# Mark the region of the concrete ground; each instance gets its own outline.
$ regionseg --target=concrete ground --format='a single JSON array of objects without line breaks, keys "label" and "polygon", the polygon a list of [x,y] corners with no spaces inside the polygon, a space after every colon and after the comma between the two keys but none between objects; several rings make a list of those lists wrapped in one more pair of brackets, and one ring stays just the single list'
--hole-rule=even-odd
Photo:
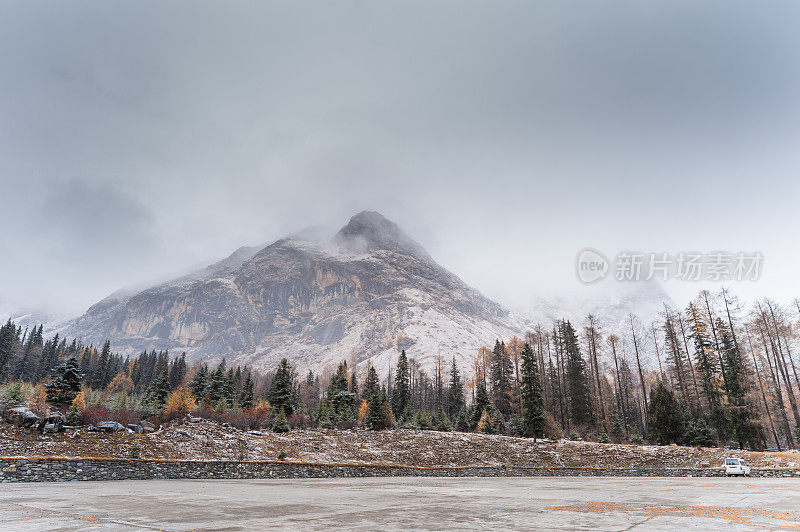
[{"label": "concrete ground", "polygon": [[751,530],[800,528],[800,479],[656,478],[391,478],[279,480],[193,480],[88,482],[0,485],[0,530],[255,530],[269,528],[315,530],[335,528],[368,530],[383,529],[476,529],[611,530]]}]

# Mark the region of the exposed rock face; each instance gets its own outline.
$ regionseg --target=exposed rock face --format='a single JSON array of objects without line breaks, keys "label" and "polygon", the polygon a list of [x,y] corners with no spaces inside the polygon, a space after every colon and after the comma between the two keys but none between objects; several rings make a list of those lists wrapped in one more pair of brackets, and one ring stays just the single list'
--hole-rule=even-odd
[{"label": "exposed rock face", "polygon": [[523,332],[523,321],[463,283],[459,278],[434,262],[425,250],[377,212],[363,212],[355,216],[329,242],[317,243],[297,238],[281,239],[263,248],[242,248],[226,259],[195,273],[134,294],[116,294],[98,303],[68,326],[67,333],[97,344],[109,337],[116,350],[134,352],[152,348],[187,352],[193,356],[228,357],[229,362],[244,363],[271,369],[281,357],[287,357],[301,369],[316,369],[356,356],[361,363],[370,357],[378,369],[385,372],[403,347],[424,365],[431,365],[439,353],[446,358],[456,356],[464,368],[477,347]]}]

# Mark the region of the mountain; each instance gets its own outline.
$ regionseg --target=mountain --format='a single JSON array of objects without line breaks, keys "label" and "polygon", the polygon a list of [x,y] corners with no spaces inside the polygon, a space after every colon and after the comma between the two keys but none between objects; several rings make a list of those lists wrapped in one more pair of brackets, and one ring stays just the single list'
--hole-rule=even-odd
[{"label": "mountain", "polygon": [[[605,335],[614,334],[620,338],[620,354],[627,357],[629,361],[633,361],[633,351],[631,339],[630,314],[636,314],[638,334],[640,342],[640,356],[643,364],[654,369],[658,364],[653,346],[651,323],[660,320],[665,307],[675,308],[674,302],[658,280],[627,282],[609,281],[607,285],[584,286],[582,293],[548,297],[540,295],[531,296],[529,305],[513,309],[533,323],[550,324],[559,319],[569,319],[578,330],[583,327],[589,314],[595,315],[597,323]],[[659,343],[663,340],[659,329]]]},{"label": "mountain", "polygon": [[310,369],[317,371],[346,359],[370,360],[384,375],[403,347],[425,367],[431,367],[439,354],[448,359],[454,355],[465,369],[477,347],[525,332],[525,320],[477,292],[433,260],[420,244],[411,239],[395,224],[376,212],[365,211],[356,215],[330,239],[321,241],[297,235],[263,246],[240,248],[227,258],[188,275],[139,291],[120,291],[99,302],[64,328],[64,333],[98,345],[109,337],[116,350],[132,353],[153,349],[185,351],[192,357],[227,358],[229,363],[249,364],[262,369],[272,369],[283,356],[288,358],[302,371]]}]

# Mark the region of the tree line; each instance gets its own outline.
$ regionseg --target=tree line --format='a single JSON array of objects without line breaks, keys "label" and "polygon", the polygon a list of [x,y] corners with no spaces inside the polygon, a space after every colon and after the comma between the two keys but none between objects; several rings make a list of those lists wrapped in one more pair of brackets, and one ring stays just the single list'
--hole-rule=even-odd
[{"label": "tree line", "polygon": [[145,416],[163,413],[174,395],[172,409],[182,413],[201,411],[243,425],[350,427],[359,425],[375,429],[398,427],[485,432],[526,436],[658,444],[733,445],[749,448],[795,448],[798,442],[800,381],[796,366],[800,303],[787,309],[766,298],[745,309],[726,288],[716,293],[702,291],[683,310],[665,307],[657,321],[644,325],[632,314],[610,334],[604,331],[597,316],[587,315],[580,325],[564,319],[547,326],[538,324],[522,338],[514,337],[477,349],[469,367],[459,367],[457,359],[437,357],[431,370],[401,349],[387,374],[380,376],[369,360],[352,359],[300,377],[286,358],[272,372],[260,373],[249,367],[228,367],[225,360],[210,366],[207,362],[187,363],[185,353],[172,358],[167,351],[151,351],[129,358],[112,353],[109,341],[99,349],[55,336],[44,341],[42,326],[24,329],[10,321],[0,328],[0,377],[5,395],[20,396],[23,389],[41,404],[49,392],[61,408],[80,395],[80,404],[100,404],[112,411],[133,409]]}]

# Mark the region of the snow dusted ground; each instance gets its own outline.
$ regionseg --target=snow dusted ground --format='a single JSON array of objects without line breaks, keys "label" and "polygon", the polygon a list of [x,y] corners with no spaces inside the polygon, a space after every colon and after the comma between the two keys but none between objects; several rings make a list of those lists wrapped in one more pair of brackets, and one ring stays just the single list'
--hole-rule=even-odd
[{"label": "snow dusted ground", "polygon": [[296,430],[286,434],[243,432],[231,427],[205,421],[194,423],[180,423],[147,435],[98,433],[72,429],[61,434],[42,435],[35,431],[0,423],[0,456],[38,456],[127,458],[137,446],[140,458],[180,459],[275,460],[283,452],[287,461],[329,463],[410,465],[419,466],[535,466],[647,468],[700,467],[707,465],[718,468],[728,456],[740,457],[753,467],[800,467],[800,452],[767,453],[672,446],[646,446],[584,442],[533,440],[506,436],[469,433],[402,430],[376,432],[364,430]]}]

